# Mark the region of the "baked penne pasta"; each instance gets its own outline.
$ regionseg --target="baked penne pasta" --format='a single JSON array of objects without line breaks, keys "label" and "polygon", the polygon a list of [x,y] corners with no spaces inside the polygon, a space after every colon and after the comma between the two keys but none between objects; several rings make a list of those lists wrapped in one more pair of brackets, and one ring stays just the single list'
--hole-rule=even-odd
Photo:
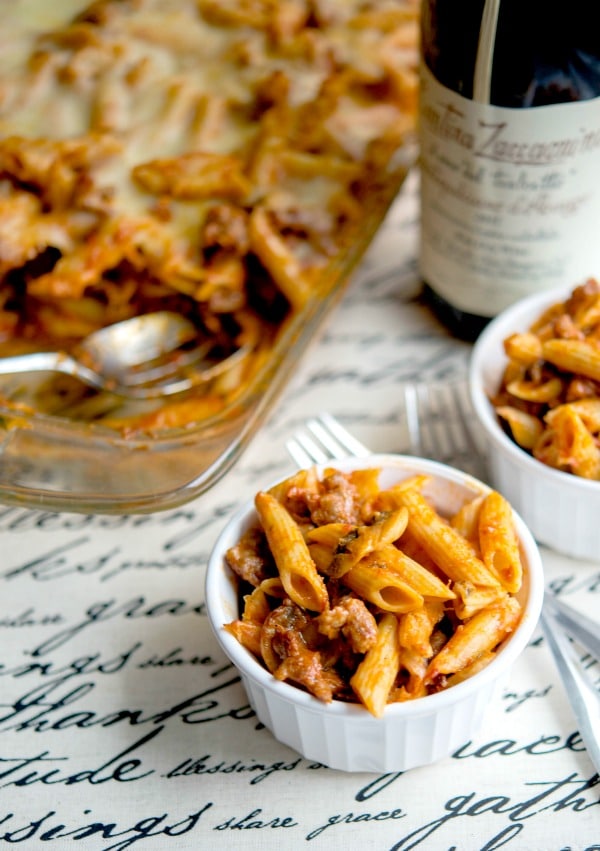
[{"label": "baked penne pasta", "polygon": [[478,525],[480,548],[483,561],[492,574],[509,593],[516,593],[522,585],[522,565],[517,535],[515,530],[512,509],[508,502],[500,493],[493,491],[484,498],[480,509]]},{"label": "baked penne pasta", "polygon": [[[568,403],[569,408],[579,416],[590,432],[595,433],[600,431],[600,398],[584,398]],[[549,425],[553,425],[553,418],[556,411],[560,410],[560,405],[559,408],[554,409],[547,414],[545,420]]]},{"label": "baked penne pasta", "polygon": [[444,616],[444,603],[440,600],[425,600],[423,606],[419,609],[399,616],[399,639],[402,648],[413,651],[426,659],[433,657],[433,651],[431,639],[434,628]]},{"label": "baked penne pasta", "polygon": [[531,332],[510,335],[504,342],[504,348],[507,355],[511,360],[526,367],[532,365],[542,357],[542,343],[539,337]]},{"label": "baked penne pasta", "polygon": [[497,415],[507,424],[516,443],[523,448],[527,450],[533,450],[538,443],[544,430],[544,426],[542,421],[538,417],[521,410],[515,407],[506,405],[501,405],[496,408]]},{"label": "baked penne pasta", "polygon": [[600,343],[575,339],[553,339],[542,342],[542,357],[548,362],[558,367],[564,371],[576,373],[600,382]]},{"label": "baked penne pasta", "polygon": [[[592,431],[586,426],[585,422],[573,405],[566,404],[554,409],[547,415],[546,420],[549,426],[548,440],[545,444],[545,451],[554,453],[554,465],[560,469],[568,470],[572,473],[587,479],[600,480],[600,448],[597,440]],[[542,451],[534,447],[534,456],[543,458]]]},{"label": "baked penne pasta", "polygon": [[362,598],[375,605],[382,611],[400,613],[414,610],[420,608],[423,604],[423,596],[408,583],[401,578],[398,573],[388,566],[385,560],[385,556],[376,552],[367,556],[359,562],[347,573],[343,577],[341,581]]},{"label": "baked penne pasta", "polygon": [[[412,530],[413,512],[421,516],[421,499],[429,477],[414,476],[387,490],[377,490],[379,470],[372,468],[345,473],[329,467],[319,474],[315,468],[297,473],[255,498],[258,521],[225,556],[246,594],[241,592],[241,616],[226,627],[279,679],[290,681],[323,700],[360,700],[368,710],[379,717],[387,703],[418,699],[459,681],[491,659],[497,647],[518,622],[521,610],[515,596],[523,580],[510,506],[497,492],[480,494],[464,504],[450,519],[443,516],[429,502],[424,516],[431,529],[426,536]],[[338,550],[353,563],[340,577],[331,573],[332,558]],[[453,560],[466,553],[462,568],[448,571],[448,529]],[[439,547],[427,545],[431,535],[439,535]]]},{"label": "baked penne pasta", "polygon": [[[88,333],[132,316],[167,308],[189,317],[218,359],[238,351],[245,321],[254,320],[256,328],[242,370],[228,386],[197,386],[188,392],[190,404],[165,414],[178,400],[164,399],[151,405],[125,405],[112,394],[94,394],[74,383],[68,405],[60,382],[47,378],[43,394],[31,390],[26,401],[34,411],[97,423],[124,434],[155,433],[204,421],[232,404],[249,385],[289,324],[338,277],[323,275],[328,266],[346,267],[364,225],[364,198],[382,213],[382,184],[403,179],[393,160],[414,136],[418,82],[418,5],[411,0],[398,0],[391,16],[388,0],[373,0],[367,13],[361,0],[323,6],[288,0],[252,2],[245,0],[191,0],[184,2],[76,0],[58,4],[48,18],[48,0],[12,0],[2,5],[2,34],[10,50],[1,53],[2,87],[0,103],[0,355],[45,348],[71,352]],[[18,406],[23,390],[6,383],[8,402]],[[219,409],[203,404],[207,395],[216,398]]]},{"label": "baked penne pasta", "polygon": [[455,595],[447,583],[443,582],[438,576],[402,551],[401,542],[396,546],[389,544],[384,544],[377,550],[377,558],[391,571],[396,574],[422,596],[449,600],[454,599]]},{"label": "baked penne pasta", "polygon": [[281,580],[277,577],[263,580],[251,593],[243,597],[244,605],[242,615],[242,620],[249,621],[259,624],[263,623],[271,610],[269,602],[269,597],[283,598],[285,592]]},{"label": "baked penne pasta", "polygon": [[498,587],[499,583],[478,556],[473,546],[443,518],[438,515],[419,490],[409,482],[394,489],[400,502],[408,508],[410,516],[409,527],[411,533],[427,553],[448,577],[454,581],[467,580],[482,586]]},{"label": "baked penne pasta", "polygon": [[507,385],[507,391],[513,396],[526,402],[539,403],[547,403],[555,399],[561,395],[563,388],[563,382],[558,378],[552,378],[543,383],[539,383],[531,381],[517,380],[510,381]]},{"label": "baked penne pasta", "polygon": [[350,680],[350,685],[361,701],[371,713],[377,717],[382,716],[400,665],[400,656],[401,650],[398,635],[398,623],[396,618],[393,614],[389,613],[382,616],[378,626],[376,642],[363,658]]},{"label": "baked penne pasta", "polygon": [[425,696],[427,692],[424,681],[427,668],[427,658],[416,652],[402,646],[400,652],[399,667],[408,675],[400,693],[392,696],[391,702],[404,699],[410,699],[419,696]]},{"label": "baked penne pasta", "polygon": [[594,278],[574,288],[564,302],[558,303],[545,310],[526,332],[511,335],[505,339],[505,350],[509,358],[500,386],[491,399],[499,419],[515,442],[541,462],[568,473],[597,481],[600,476],[600,284]]},{"label": "baked penne pasta", "polygon": [[460,581],[453,583],[453,589],[456,595],[456,598],[453,605],[456,615],[463,621],[467,620],[477,612],[496,603],[507,594],[501,587],[478,586],[468,581]]},{"label": "baked penne pasta", "polygon": [[456,514],[450,518],[450,525],[454,528],[477,549],[479,548],[479,517],[483,501],[485,497],[482,495],[463,505]]},{"label": "baked penne pasta", "polygon": [[432,684],[442,676],[457,673],[476,662],[479,657],[493,649],[513,631],[519,621],[521,609],[517,599],[511,596],[506,596],[498,603],[477,613],[465,623],[460,625],[444,646],[429,663],[425,677],[425,684]]},{"label": "baked penne pasta", "polygon": [[287,511],[271,494],[260,492],[255,496],[255,505],[277,567],[283,588],[293,601],[299,606],[309,610],[321,612],[328,606],[328,597],[324,582],[318,572],[299,528]]},{"label": "baked penne pasta", "polygon": [[256,656],[262,657],[262,624],[257,622],[246,620],[236,620],[223,626],[238,641],[252,653]]},{"label": "baked penne pasta", "polygon": [[449,684],[453,686],[468,679],[470,677],[482,670],[485,667],[493,660],[496,654],[493,650],[482,652],[470,665],[468,665],[456,673],[451,675],[448,679]]},{"label": "baked penne pasta", "polygon": [[405,507],[392,512],[383,514],[370,525],[353,526],[349,524],[328,524],[307,532],[307,540],[331,546],[331,559],[324,571],[334,578],[342,577],[367,555],[399,539],[406,528],[408,521],[408,512]]}]

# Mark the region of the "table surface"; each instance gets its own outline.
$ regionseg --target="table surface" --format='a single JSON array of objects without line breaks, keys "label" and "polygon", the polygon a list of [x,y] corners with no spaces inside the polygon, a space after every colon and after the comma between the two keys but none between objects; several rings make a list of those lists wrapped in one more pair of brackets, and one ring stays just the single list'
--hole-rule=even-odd
[{"label": "table surface", "polygon": [[[262,485],[292,471],[284,440],[308,417],[328,409],[376,452],[408,450],[402,390],[405,383],[463,381],[471,347],[450,337],[419,301],[415,256],[418,224],[417,179],[413,174],[407,182],[342,301],[301,363],[270,417],[235,468],[210,493],[181,508],[150,516],[107,517],[0,508],[1,594],[0,603],[0,847],[16,844],[27,849],[200,849],[455,849],[461,851],[501,849],[588,849],[600,847],[600,781],[582,743],[566,696],[539,630],[517,664],[499,703],[491,707],[485,729],[451,756],[432,766],[386,775],[345,774],[302,759],[257,723],[236,674],[220,651],[210,629],[204,605],[204,570],[212,542],[235,507]],[[600,563],[576,562],[542,550],[548,583],[581,611],[594,612],[600,599]],[[599,663],[588,660],[588,674],[600,688]]]}]

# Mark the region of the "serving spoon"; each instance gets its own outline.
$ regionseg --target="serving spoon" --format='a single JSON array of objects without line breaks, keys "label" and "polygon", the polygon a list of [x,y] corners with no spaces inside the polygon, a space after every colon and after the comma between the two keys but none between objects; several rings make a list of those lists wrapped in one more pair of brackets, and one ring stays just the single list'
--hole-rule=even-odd
[{"label": "serving spoon", "polygon": [[248,346],[242,346],[226,358],[211,360],[209,356],[215,344],[199,337],[198,329],[185,317],[170,311],[159,311],[137,316],[102,328],[83,339],[71,353],[60,351],[37,351],[0,358],[0,375],[46,372],[61,373],[75,377],[90,387],[130,399],[151,399],[182,392],[194,386],[208,381],[231,368],[248,353]]}]

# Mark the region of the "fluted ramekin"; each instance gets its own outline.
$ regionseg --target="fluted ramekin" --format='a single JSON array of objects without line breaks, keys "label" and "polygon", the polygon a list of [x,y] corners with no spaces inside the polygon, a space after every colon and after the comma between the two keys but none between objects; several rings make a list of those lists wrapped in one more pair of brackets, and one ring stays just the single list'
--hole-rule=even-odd
[{"label": "fluted ramekin", "polygon": [[539,461],[518,446],[504,431],[489,398],[498,391],[507,359],[502,342],[511,334],[526,331],[545,309],[567,298],[572,290],[563,288],[534,295],[521,300],[505,310],[490,323],[475,343],[471,358],[469,379],[471,400],[483,435],[487,444],[487,459],[492,485],[506,497],[514,508],[523,518],[538,542],[569,557],[600,561],[600,483],[553,468]]},{"label": "fluted ramekin", "polygon": [[[249,502],[229,521],[216,542],[209,560],[206,579],[206,603],[211,626],[222,650],[238,669],[251,704],[259,719],[278,740],[307,758],[344,771],[367,772],[401,771],[435,762],[445,757],[478,734],[485,721],[486,712],[500,696],[509,677],[512,666],[529,641],[537,623],[543,598],[543,574],[540,556],[534,540],[521,518],[514,515],[524,568],[524,581],[518,596],[524,610],[518,627],[502,645],[493,661],[475,675],[454,686],[423,698],[387,705],[383,717],[376,718],[360,705],[336,701],[326,704],[295,686],[278,680],[222,626],[239,616],[237,583],[225,561],[225,553],[256,518],[253,505]],[[487,486],[464,473],[432,461],[397,455],[373,455],[367,458],[331,462],[339,469],[345,470],[369,467],[381,468],[380,486],[385,487],[416,473],[429,473],[433,477],[428,492],[442,514],[452,514],[467,499],[490,490]]]}]

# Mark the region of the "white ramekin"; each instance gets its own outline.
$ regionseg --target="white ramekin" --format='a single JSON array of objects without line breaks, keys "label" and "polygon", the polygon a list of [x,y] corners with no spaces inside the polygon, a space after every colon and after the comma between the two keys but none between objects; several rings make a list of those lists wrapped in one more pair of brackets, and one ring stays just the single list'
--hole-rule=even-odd
[{"label": "white ramekin", "polygon": [[504,495],[523,518],[538,542],[556,551],[578,559],[600,560],[600,483],[560,471],[542,463],[520,448],[503,430],[488,398],[498,390],[507,359],[502,342],[511,334],[526,331],[546,308],[567,298],[571,291],[563,288],[534,295],[519,301],[504,311],[489,324],[475,343],[471,358],[469,379],[471,400],[487,445],[487,461],[493,486]]},{"label": "white ramekin", "polygon": [[[515,515],[524,568],[524,582],[519,596],[524,612],[519,625],[490,664],[471,678],[444,691],[412,701],[387,705],[383,718],[376,718],[360,705],[336,701],[326,704],[296,687],[276,680],[222,625],[239,617],[236,581],[225,562],[224,555],[256,517],[253,506],[249,502],[230,520],[216,542],[208,563],[206,582],[206,603],[211,626],[223,651],[239,670],[251,704],[260,720],[277,739],[309,759],[344,771],[375,772],[402,771],[434,762],[448,755],[476,735],[484,723],[486,710],[499,696],[508,679],[512,665],[528,643],[537,623],[543,598],[543,573],[540,555],[534,540],[521,518]],[[427,490],[442,513],[453,513],[467,499],[489,490],[487,486],[464,473],[432,461],[396,455],[373,455],[367,458],[331,462],[336,468],[344,470],[371,467],[381,468],[380,484],[385,487],[416,473],[428,473],[434,478]]]}]

